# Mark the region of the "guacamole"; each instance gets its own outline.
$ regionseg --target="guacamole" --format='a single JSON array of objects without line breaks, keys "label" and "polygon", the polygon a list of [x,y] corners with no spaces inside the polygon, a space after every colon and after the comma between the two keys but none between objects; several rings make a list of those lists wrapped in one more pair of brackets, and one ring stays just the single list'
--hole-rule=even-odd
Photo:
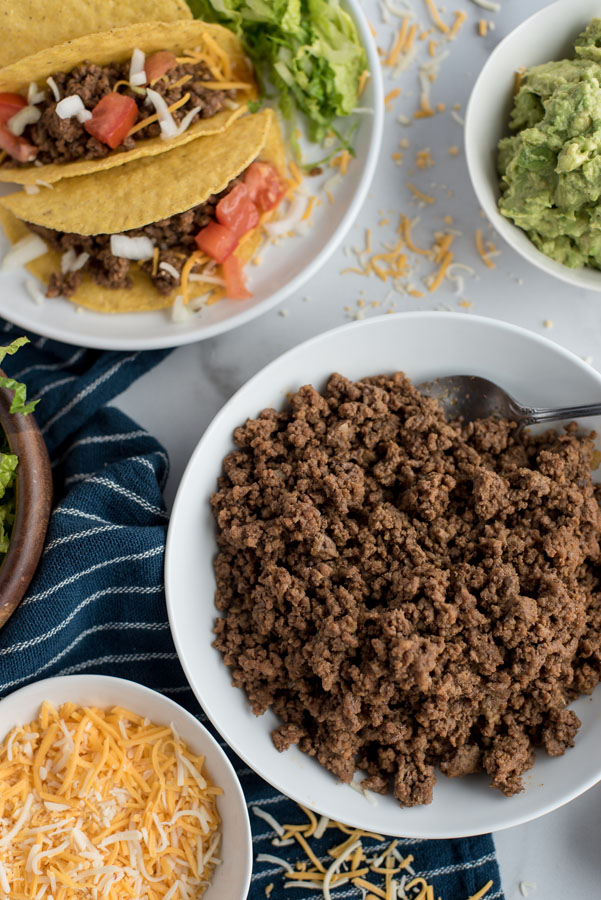
[{"label": "guacamole", "polygon": [[509,123],[512,135],[501,140],[498,147],[498,169],[501,179],[500,212],[526,232],[534,244],[546,255],[569,267],[589,266],[601,269],[601,19],[595,18],[576,41],[574,59],[551,62],[530,68],[524,74],[515,97]]}]

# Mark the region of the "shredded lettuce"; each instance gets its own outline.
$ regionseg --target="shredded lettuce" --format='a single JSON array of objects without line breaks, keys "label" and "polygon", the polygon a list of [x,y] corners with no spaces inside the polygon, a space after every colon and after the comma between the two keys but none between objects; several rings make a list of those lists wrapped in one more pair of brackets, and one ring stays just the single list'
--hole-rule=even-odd
[{"label": "shredded lettuce", "polygon": [[[0,565],[8,551],[16,509],[16,486],[18,462],[18,457],[10,451],[8,441],[5,435],[0,432]],[[0,386],[8,389],[14,392],[10,410],[13,413],[28,414],[32,412],[38,401],[27,402],[26,391],[26,385],[6,376],[0,376]],[[0,365],[7,355],[12,355],[23,346],[29,342],[27,338],[22,337],[15,340],[8,346],[0,347]]]},{"label": "shredded lettuce", "polygon": [[278,91],[280,108],[284,116],[293,121],[297,109],[307,117],[309,139],[320,142],[332,130],[345,146],[349,144],[332,128],[335,118],[349,115],[357,105],[360,76],[367,66],[367,59],[352,19],[341,7],[338,0],[209,0],[188,0],[194,15],[202,19],[220,23],[236,33],[254,64],[264,89],[267,78]]},{"label": "shredded lettuce", "polygon": [[[27,389],[25,384],[5,376],[0,376],[0,386],[14,392],[13,399],[10,410],[11,413],[18,413],[26,415],[32,412],[39,401],[26,402]],[[13,355],[23,346],[29,342],[29,339],[25,337],[16,338],[9,346],[0,347],[0,366],[7,355]]]},{"label": "shredded lettuce", "polygon": [[15,500],[16,472],[18,464],[18,459],[16,455],[4,451],[9,449],[5,440],[3,450],[0,454],[0,501],[0,547],[0,563],[8,550],[15,514]]}]

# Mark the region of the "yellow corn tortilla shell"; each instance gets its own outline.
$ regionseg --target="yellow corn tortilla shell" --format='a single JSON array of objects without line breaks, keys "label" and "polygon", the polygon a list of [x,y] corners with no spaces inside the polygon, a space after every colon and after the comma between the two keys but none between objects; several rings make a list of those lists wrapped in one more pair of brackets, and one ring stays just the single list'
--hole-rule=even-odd
[{"label": "yellow corn tortilla shell", "polygon": [[0,203],[18,218],[59,231],[87,235],[120,233],[175,215],[203,202],[212,194],[222,191],[231,179],[253,161],[266,143],[275,116],[271,110],[239,118],[224,134],[206,136],[201,142],[194,141],[157,156],[137,160],[110,170],[63,180],[54,184],[53,188],[40,187],[39,193],[31,194],[20,191],[0,198]]},{"label": "yellow corn tortilla shell", "polygon": [[[213,159],[207,156],[206,149],[211,138],[191,144],[190,148],[196,148],[196,168],[188,170],[188,177],[195,172],[189,183],[188,203],[182,207],[172,205],[167,212],[162,205],[160,214],[156,215],[147,208],[146,219],[141,224],[93,233],[114,233],[158,221],[201,203],[213,193],[218,193],[256,158],[269,162],[277,168],[283,178],[285,174],[285,161],[284,148],[276,116],[270,109],[240,121],[230,129],[227,145],[231,154],[233,147],[238,147],[237,156],[230,156],[231,167],[224,181],[216,182],[209,188],[209,178],[202,196],[197,190],[196,180],[204,165],[208,171],[213,171]],[[85,273],[82,283],[70,300],[74,303],[98,312],[119,313],[150,311],[170,307],[181,290],[179,285],[171,294],[162,295],[153,286],[145,273],[133,264],[130,271],[134,282],[131,289],[108,289],[97,284]],[[0,222],[10,242],[14,243],[30,234],[27,224],[14,214],[14,202],[15,198],[37,199],[39,195],[27,195],[19,193],[2,198],[0,204]],[[60,271],[61,255],[55,251],[50,251],[27,265],[28,270],[47,285],[53,272]],[[236,254],[244,265],[252,258],[262,243],[262,234],[260,226],[243,239]],[[150,160],[142,160],[129,165],[132,171],[143,165],[148,169],[164,168],[165,160],[171,155],[181,154],[189,148],[184,147]],[[202,295],[214,289],[214,285],[203,282],[189,282],[189,295],[191,299]],[[254,123],[255,129],[260,124],[259,137],[252,140],[248,128],[248,123]],[[88,176],[89,183],[98,184],[99,176]],[[56,189],[65,189],[74,182],[70,180]],[[41,224],[38,218],[28,218]],[[104,176],[115,174],[114,170]],[[55,192],[47,191],[49,197]],[[73,230],[61,227],[62,231]]]},{"label": "yellow corn tortilla shell", "polygon": [[203,34],[209,35],[227,55],[232,69],[231,77],[234,81],[252,84],[249,91],[238,90],[236,100],[239,104],[238,109],[225,109],[210,118],[194,120],[184,133],[169,140],[163,140],[161,136],[136,141],[136,147],[129,151],[113,152],[101,159],[92,160],[84,159],[62,164],[53,163],[41,166],[13,167],[0,167],[0,182],[12,182],[31,185],[40,180],[52,183],[61,179],[103,171],[140,158],[161,154],[203,136],[221,133],[247,110],[248,100],[258,96],[253,73],[237,37],[230,31],[220,26],[192,20],[172,23],[153,22],[130,25],[99,34],[86,35],[59,45],[39,51],[0,70],[0,92],[14,92],[26,94],[30,81],[45,86],[46,78],[59,71],[68,72],[86,60],[101,65],[130,60],[133,49],[137,47],[148,54],[164,48],[182,56],[185,50],[203,45]]},{"label": "yellow corn tortilla shell", "polygon": [[41,50],[87,34],[92,34],[135,23],[151,21],[169,22],[191,19],[193,14],[185,0],[59,0],[0,0],[0,67],[6,66],[17,60]]}]

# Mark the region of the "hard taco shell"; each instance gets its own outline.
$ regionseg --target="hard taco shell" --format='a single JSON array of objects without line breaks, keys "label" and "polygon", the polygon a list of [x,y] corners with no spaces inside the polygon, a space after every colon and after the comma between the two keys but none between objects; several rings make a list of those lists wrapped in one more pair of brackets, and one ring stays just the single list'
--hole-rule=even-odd
[{"label": "hard taco shell", "polygon": [[[138,160],[117,169],[60,182],[52,190],[43,188],[39,194],[31,195],[20,192],[0,198],[0,222],[10,242],[14,243],[31,233],[26,225],[27,221],[57,230],[82,234],[108,234],[125,232],[177,214],[200,204],[223,189],[255,159],[267,160],[285,177],[284,148],[276,116],[270,109],[252,116],[247,116],[235,122],[225,135],[213,135],[153,158]],[[171,306],[181,289],[177,287],[170,295],[162,295],[153,287],[147,275],[134,264],[131,268],[133,286],[129,289],[111,289],[95,284],[87,274],[71,301],[96,311],[110,313],[148,311]],[[47,285],[52,273],[60,270],[60,254],[52,250],[28,264],[27,268]],[[246,235],[235,254],[245,263],[255,254],[262,240],[260,227]],[[203,282],[189,282],[189,298],[202,296],[215,286]],[[148,184],[153,184],[153,191],[148,193]]]},{"label": "hard taco shell", "polygon": [[168,22],[192,19],[192,13],[185,0],[60,0],[60,5],[54,0],[0,0],[0,66],[4,67],[17,60],[41,50],[87,34],[103,32],[129,24],[151,21]]},{"label": "hard taco shell", "polygon": [[238,91],[238,109],[224,110],[209,118],[195,120],[183,134],[168,140],[159,137],[139,140],[132,150],[112,153],[101,159],[85,159],[63,164],[32,165],[27,167],[8,166],[0,167],[0,181],[34,185],[39,180],[51,183],[63,179],[106,170],[140,158],[161,154],[203,136],[221,133],[247,110],[247,101],[257,96],[253,73],[237,37],[230,31],[220,26],[192,20],[172,23],[153,22],[130,25],[99,34],[90,34],[38,52],[22,59],[0,70],[0,92],[26,93],[32,80],[42,86],[49,76],[60,71],[68,72],[85,61],[101,65],[128,60],[136,46],[148,55],[163,48],[182,56],[184,51],[203,45],[205,35],[217,45],[230,62],[232,82],[245,82],[251,86],[248,91]]}]

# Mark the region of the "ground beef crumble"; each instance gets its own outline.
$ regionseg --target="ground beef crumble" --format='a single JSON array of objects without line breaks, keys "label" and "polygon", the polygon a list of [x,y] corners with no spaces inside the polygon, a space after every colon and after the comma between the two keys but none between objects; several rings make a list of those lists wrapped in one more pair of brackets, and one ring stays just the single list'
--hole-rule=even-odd
[{"label": "ground beef crumble", "polygon": [[[80,159],[95,159],[104,157],[113,152],[132,150],[138,140],[160,136],[160,125],[155,121],[127,138],[114,150],[90,135],[76,118],[62,119],[56,114],[56,101],[52,92],[48,91],[46,99],[37,106],[42,115],[39,121],[26,127],[23,135],[25,139],[39,149],[36,159],[37,164],[65,163]],[[226,100],[235,98],[235,91],[212,90],[202,86],[203,81],[213,80],[213,76],[203,62],[195,64],[189,63],[176,65],[152,86],[165,100],[168,106],[180,100],[188,92],[191,98],[180,108],[171,113],[177,124],[192,109],[199,107],[198,119],[211,117],[224,108]],[[86,61],[68,73],[57,73],[52,76],[62,97],[79,95],[86,108],[91,111],[104,96],[114,90],[117,81],[129,81],[129,62],[100,66]],[[118,91],[136,100],[139,110],[137,121],[142,121],[154,112],[154,107],[146,104],[144,95],[120,86]],[[8,156],[3,166],[28,165],[32,163],[20,164]],[[171,87],[187,74],[192,76],[189,81],[176,87]]]},{"label": "ground beef crumble", "polygon": [[[221,193],[211,196],[204,203],[182,213],[140,228],[124,232],[128,237],[147,236],[160,251],[155,270],[153,258],[138,263],[113,255],[110,248],[110,235],[104,234],[88,236],[62,232],[31,223],[27,223],[29,229],[43,238],[50,248],[61,254],[71,249],[75,250],[76,254],[89,253],[91,257],[79,271],[63,273],[57,272],[52,274],[47,289],[47,297],[72,296],[81,284],[84,273],[88,273],[94,282],[111,289],[131,288],[131,265],[138,265],[149,277],[156,289],[163,294],[168,294],[181,283],[181,271],[188,256],[197,249],[195,238],[199,231],[215,218],[215,209],[220,199],[228,194],[244,175],[233,179]],[[161,268],[161,263],[166,263],[177,271],[177,279],[171,271]]]},{"label": "ground beef crumble", "polygon": [[226,457],[212,505],[218,529],[215,643],[257,716],[271,708],[282,722],[271,735],[279,751],[296,744],[346,783],[363,769],[366,787],[383,794],[391,790],[402,806],[431,802],[436,765],[447,777],[486,772],[493,786],[510,796],[523,789],[521,776],[532,764],[536,745],[555,757],[572,746],[580,721],[566,705],[580,693],[591,693],[601,674],[600,510],[591,476],[593,436],[578,436],[575,427],[531,437],[510,422],[490,419],[467,424],[447,423],[436,401],[422,397],[403,374],[372,377],[355,384],[336,373],[322,395],[309,385],[298,390],[284,413],[268,409],[235,430],[236,450]]}]

